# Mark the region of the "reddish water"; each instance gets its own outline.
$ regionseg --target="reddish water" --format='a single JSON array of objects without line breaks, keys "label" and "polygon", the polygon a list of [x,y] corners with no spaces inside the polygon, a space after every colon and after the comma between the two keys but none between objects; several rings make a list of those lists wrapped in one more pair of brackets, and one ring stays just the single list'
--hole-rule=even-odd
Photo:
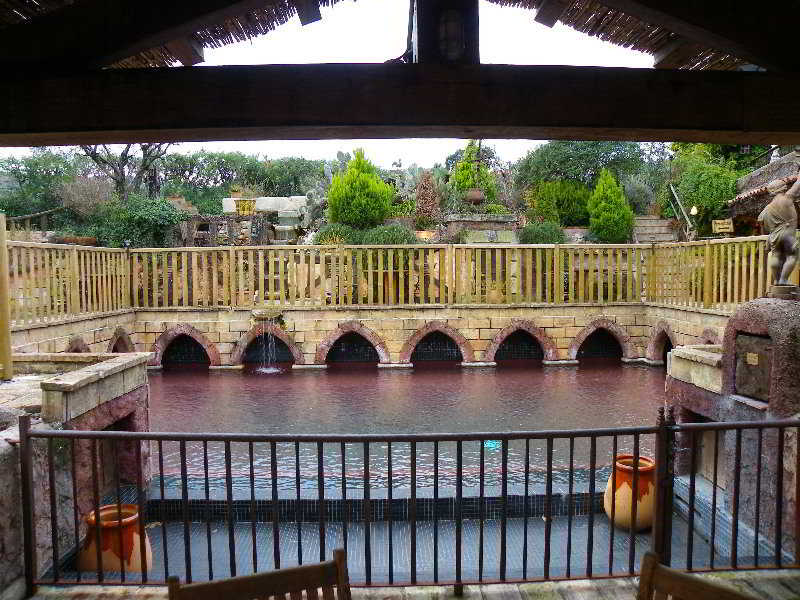
[{"label": "reddish water", "polygon": [[324,371],[290,371],[273,376],[231,372],[171,372],[151,374],[151,429],[158,431],[278,433],[423,433],[560,429],[647,425],[655,423],[657,408],[664,405],[664,373],[662,369],[602,362],[583,364],[578,368],[484,369],[480,368],[408,370],[382,369],[343,369]]},{"label": "reddish water", "polygon": [[[321,371],[290,371],[274,376],[233,372],[166,372],[151,375],[151,428],[156,431],[349,434],[474,432],[640,426],[654,424],[658,407],[664,404],[664,374],[661,369],[592,361],[577,368],[477,369],[440,368],[420,370],[344,369]],[[298,467],[302,488],[314,489],[317,484],[317,447],[313,444],[284,444],[276,446],[280,488],[293,490]],[[500,443],[464,442],[464,486],[478,485],[479,463],[483,452],[487,486],[497,485],[501,471]],[[400,487],[409,483],[410,445],[396,442],[392,449],[394,465],[393,482]],[[341,456],[338,444],[324,445],[325,486],[341,486]],[[383,487],[388,480],[386,444],[371,445],[371,477],[374,488]],[[348,444],[346,454],[348,487],[362,486],[363,458],[361,444]],[[439,444],[440,486],[455,482],[456,448],[454,443]],[[246,487],[249,462],[247,444],[232,444],[232,461],[235,486]],[[526,443],[519,439],[509,444],[509,481],[519,483],[524,472]],[[433,468],[433,444],[417,444],[418,486],[430,485]],[[576,439],[573,454],[576,480],[585,482],[590,453],[588,438]],[[257,443],[253,458],[259,487],[269,487],[269,447]],[[531,481],[542,481],[546,457],[544,440],[530,442]],[[557,481],[566,478],[569,455],[568,439],[555,440],[553,462]],[[187,462],[190,479],[200,477],[204,471],[202,446],[187,444]],[[223,446],[214,443],[208,445],[209,467],[212,478],[225,475]],[[181,462],[176,444],[164,446],[165,475],[177,476]],[[596,466],[609,465],[613,451],[611,438],[598,438],[596,446]],[[652,454],[652,436],[641,436],[641,454]],[[631,435],[618,438],[618,451],[632,451]]]}]

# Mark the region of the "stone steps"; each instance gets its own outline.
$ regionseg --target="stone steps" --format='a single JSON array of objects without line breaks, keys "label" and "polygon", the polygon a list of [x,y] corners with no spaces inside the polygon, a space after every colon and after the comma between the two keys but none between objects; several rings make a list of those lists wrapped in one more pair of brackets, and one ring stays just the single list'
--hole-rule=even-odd
[{"label": "stone steps", "polygon": [[644,243],[675,242],[679,239],[677,233],[671,226],[670,221],[651,215],[635,216],[633,236],[635,242]]}]

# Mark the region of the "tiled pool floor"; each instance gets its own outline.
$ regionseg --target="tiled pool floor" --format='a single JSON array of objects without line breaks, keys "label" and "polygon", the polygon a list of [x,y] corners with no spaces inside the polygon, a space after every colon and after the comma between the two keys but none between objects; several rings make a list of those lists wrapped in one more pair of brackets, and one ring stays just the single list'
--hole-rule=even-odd
[{"label": "tiled pool floor", "polygon": [[[629,533],[613,528],[613,558],[609,570],[609,550],[612,529],[606,516],[595,514],[590,558],[587,543],[589,529],[587,516],[573,517],[571,542],[568,535],[568,517],[553,517],[551,531],[550,578],[567,576],[568,546],[570,551],[570,576],[586,577],[588,563],[594,575],[627,574],[629,565]],[[198,581],[231,576],[230,533],[227,522],[217,521],[209,524],[198,522],[189,523],[189,549],[192,579]],[[410,530],[408,521],[394,522],[392,526],[393,551],[391,561],[389,555],[389,525],[384,521],[370,523],[370,566],[372,583],[390,582],[390,561],[395,583],[411,583],[410,562]],[[417,582],[455,581],[455,521],[447,520],[438,522],[438,573],[434,573],[434,521],[417,522]],[[528,519],[527,544],[527,573],[523,572],[524,520],[515,518],[507,520],[507,580],[544,577],[545,523],[541,516]],[[163,530],[161,523],[148,524],[148,533],[153,549],[153,569],[149,581],[163,581],[165,577],[165,558],[169,573],[185,580],[187,572],[183,522],[169,521]],[[279,525],[280,568],[295,566],[299,561],[298,551],[302,548],[302,563],[319,562],[319,525],[312,522],[302,522],[299,531],[296,523],[284,522]],[[479,551],[481,534],[478,520],[464,520],[463,525],[462,558],[462,581],[479,580]],[[348,564],[351,581],[358,584],[366,581],[364,522],[348,523]],[[500,520],[486,520],[483,532],[483,581],[499,580]],[[236,575],[253,573],[253,527],[248,521],[233,524]],[[273,530],[271,522],[258,522],[255,526],[257,568],[261,571],[275,568],[273,557]],[[686,523],[676,517],[673,528],[673,565],[683,566],[686,558],[677,552],[686,547]],[[325,540],[327,558],[335,547],[343,547],[343,527],[341,522],[326,523]],[[694,565],[698,568],[709,564],[709,546],[704,539],[694,535]],[[634,543],[634,567],[638,568],[641,557],[650,547],[650,533],[636,535]],[[119,574],[106,573],[106,581],[118,580]],[[83,579],[95,579],[94,575],[83,574]],[[726,563],[718,557],[715,564],[721,566]],[[164,550],[164,533],[166,533],[166,557]]]}]

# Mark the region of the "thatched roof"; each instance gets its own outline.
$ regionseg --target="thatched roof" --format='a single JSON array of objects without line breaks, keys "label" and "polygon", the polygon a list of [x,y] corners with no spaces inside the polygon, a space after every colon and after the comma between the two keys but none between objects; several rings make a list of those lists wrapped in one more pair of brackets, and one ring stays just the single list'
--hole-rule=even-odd
[{"label": "thatched roof", "polygon": [[[617,10],[613,10],[594,0],[573,0],[559,20],[574,29],[620,46],[652,54],[657,53],[679,38],[676,34],[662,27],[651,25]],[[215,48],[264,35],[288,21],[297,12],[293,0],[264,0],[264,7],[195,32],[190,39],[206,48]],[[73,0],[0,0],[0,27],[20,25],[63,7],[73,4]],[[735,56],[697,44],[685,44],[680,55],[670,67],[674,68],[726,70],[735,68],[744,62]],[[115,67],[134,67],[165,66],[177,64],[179,60],[163,45],[114,63]],[[537,10],[544,0],[489,0],[498,4]],[[317,0],[320,6],[332,5],[340,0]]]},{"label": "thatched roof", "polygon": [[788,185],[792,185],[796,181],[798,172],[800,168],[800,153],[795,151],[785,155],[774,161],[740,178],[737,182],[737,196],[728,202],[731,216],[740,216],[744,215],[757,216],[771,199],[766,186],[773,181],[782,180]]}]

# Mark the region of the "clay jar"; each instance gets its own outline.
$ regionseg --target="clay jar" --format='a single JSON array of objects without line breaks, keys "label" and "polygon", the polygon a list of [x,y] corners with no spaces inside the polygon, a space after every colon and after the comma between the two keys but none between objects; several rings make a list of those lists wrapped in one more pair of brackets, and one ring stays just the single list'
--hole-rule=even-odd
[{"label": "clay jar", "polygon": [[[604,496],[604,508],[606,513],[616,526],[626,529],[630,529],[632,520],[634,463],[634,457],[629,454],[621,454],[616,456],[614,467],[614,475],[609,478]],[[655,493],[655,462],[651,458],[640,456],[638,460],[638,471],[635,530],[640,531],[651,528],[653,520]],[[612,518],[612,496],[614,500],[614,509]]]},{"label": "clay jar", "polygon": [[[122,504],[118,514],[118,506],[114,504],[99,507],[100,543],[102,570],[120,572],[122,563],[126,572],[142,572],[142,563],[138,506],[133,504]],[[93,510],[87,517],[88,530],[86,543],[79,553],[78,566],[81,571],[97,571],[97,521]],[[144,545],[148,572],[152,569],[152,553],[150,543],[145,532]]]}]

